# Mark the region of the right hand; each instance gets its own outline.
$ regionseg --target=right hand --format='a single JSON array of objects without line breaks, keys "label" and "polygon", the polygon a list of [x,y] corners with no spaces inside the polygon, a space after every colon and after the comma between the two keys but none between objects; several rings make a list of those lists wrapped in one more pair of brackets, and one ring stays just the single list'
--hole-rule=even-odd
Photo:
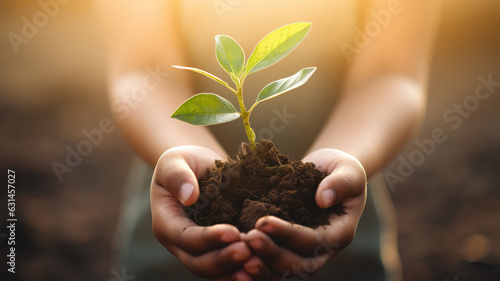
[{"label": "right hand", "polygon": [[244,266],[247,272],[253,276],[254,280],[305,280],[318,271],[326,264],[328,260],[350,244],[353,239],[366,202],[366,176],[364,168],[356,158],[342,151],[335,149],[319,149],[305,157],[302,162],[312,162],[327,175],[318,186],[315,197],[317,205],[321,208],[326,208],[339,203],[347,210],[347,214],[341,215],[332,214],[329,219],[329,224],[320,227],[312,228],[289,222],[279,218],[271,216],[261,217],[255,224],[255,228],[246,234],[244,238],[256,257],[252,262],[247,262]]},{"label": "right hand", "polygon": [[198,178],[204,175],[209,167],[213,166],[216,159],[221,159],[220,155],[209,149],[197,146],[181,146],[167,150],[159,159],[155,169],[151,186],[151,199],[152,225],[154,234],[160,243],[175,256],[192,272],[200,277],[213,278],[217,280],[251,280],[250,276],[243,270],[243,266],[252,256],[251,251],[242,239],[242,235],[236,227],[228,224],[222,224],[206,227],[198,226],[186,216],[182,205],[188,206],[193,204],[197,201],[199,194]]}]

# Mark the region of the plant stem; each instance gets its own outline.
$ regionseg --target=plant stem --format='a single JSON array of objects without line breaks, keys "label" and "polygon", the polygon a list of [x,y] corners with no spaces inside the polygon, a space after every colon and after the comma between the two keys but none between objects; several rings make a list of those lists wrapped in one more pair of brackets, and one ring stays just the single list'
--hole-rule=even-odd
[{"label": "plant stem", "polygon": [[242,116],[245,129],[249,142],[252,148],[255,152],[257,151],[255,141],[255,134],[253,130],[250,126],[249,118],[250,114],[246,109],[245,105],[244,105],[242,89],[241,84],[237,86],[237,92],[236,94],[238,99],[238,103],[240,107],[241,112],[241,116]]}]

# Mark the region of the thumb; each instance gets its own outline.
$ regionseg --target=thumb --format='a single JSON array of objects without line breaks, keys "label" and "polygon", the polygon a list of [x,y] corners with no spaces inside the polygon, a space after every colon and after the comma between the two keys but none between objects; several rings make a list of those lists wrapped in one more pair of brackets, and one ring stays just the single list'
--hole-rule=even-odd
[{"label": "thumb", "polygon": [[366,184],[366,175],[362,166],[358,160],[348,154],[345,154],[340,157],[337,155],[327,168],[325,172],[327,175],[321,182],[318,187],[316,194],[316,201],[319,207],[326,208],[338,203],[343,202],[349,198],[361,195],[365,192]]},{"label": "thumb", "polygon": [[220,159],[220,155],[206,148],[195,146],[180,146],[168,150],[159,158],[153,177],[154,182],[158,187],[163,188],[175,198],[184,205],[188,206],[194,204],[198,198],[199,194],[198,178],[204,175],[209,167],[214,165],[215,159]]}]

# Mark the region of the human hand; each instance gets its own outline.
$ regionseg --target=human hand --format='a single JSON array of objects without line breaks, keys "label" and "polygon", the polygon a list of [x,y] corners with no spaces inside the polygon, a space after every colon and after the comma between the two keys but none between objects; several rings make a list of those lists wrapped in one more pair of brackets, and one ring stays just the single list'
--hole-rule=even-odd
[{"label": "human hand", "polygon": [[352,156],[344,152],[333,149],[320,149],[310,154],[302,160],[306,162],[313,162],[318,168],[326,173],[327,177],[319,184],[316,194],[316,201],[319,207],[326,208],[338,203],[342,204],[347,214],[343,215],[332,214],[329,225],[312,228],[290,223],[276,217],[270,216],[261,218],[256,222],[255,229],[244,236],[244,240],[249,246],[254,254],[244,265],[245,270],[256,280],[305,280],[320,269],[327,261],[331,257],[351,243],[366,202],[366,176],[362,165]]},{"label": "human hand", "polygon": [[167,150],[159,159],[155,169],[151,186],[151,204],[153,232],[160,243],[174,255],[192,272],[200,277],[217,278],[216,280],[227,280],[239,278],[238,280],[251,280],[250,276],[242,270],[242,266],[251,256],[251,252],[247,245],[241,240],[241,235],[238,229],[232,225],[222,224],[206,227],[197,226],[193,221],[186,217],[182,204],[188,206],[195,203],[199,195],[199,188],[197,179],[206,173],[208,167],[213,166],[215,159],[221,159],[220,155],[209,149],[197,146],[182,146]]}]

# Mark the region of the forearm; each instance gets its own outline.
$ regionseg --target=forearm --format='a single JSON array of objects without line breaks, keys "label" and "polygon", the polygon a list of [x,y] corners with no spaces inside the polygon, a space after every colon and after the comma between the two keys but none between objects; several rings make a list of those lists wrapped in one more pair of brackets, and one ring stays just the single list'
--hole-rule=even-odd
[{"label": "forearm", "polygon": [[[161,69],[162,76],[151,77],[151,71],[144,71],[111,75],[110,96],[110,104],[116,120],[124,135],[133,148],[145,161],[154,166],[163,152],[172,147],[183,145],[197,145],[210,148],[224,157],[226,153],[215,138],[206,127],[195,126],[183,123],[170,117],[171,113],[185,100],[191,96],[192,92],[188,79],[182,74],[177,74],[167,69]],[[143,91],[140,95],[136,93]],[[155,68],[151,66],[150,70]]]},{"label": "forearm", "polygon": [[[370,40],[367,46],[358,52],[350,63],[340,101],[327,121],[323,130],[311,148],[311,152],[320,148],[335,148],[340,149],[356,157],[363,165],[369,177],[382,168],[417,130],[424,116],[426,101],[426,95],[432,48],[439,12],[439,1],[429,0],[408,2],[392,8],[392,21]],[[365,27],[373,20],[370,13],[391,8],[388,0],[371,0],[363,2],[359,25]]]},{"label": "forearm", "polygon": [[423,119],[425,107],[425,88],[421,83],[405,77],[393,75],[385,75],[368,81],[362,85],[347,87],[341,100],[327,121],[321,133],[311,147],[309,152],[322,148],[334,148],[342,150],[356,157],[364,167],[368,178],[385,165],[413,134]]},{"label": "forearm", "polygon": [[179,105],[195,93],[188,73],[171,68],[171,65],[186,65],[186,56],[176,20],[176,7],[174,1],[151,1],[147,3],[131,0],[115,1],[97,1],[97,7],[103,27],[103,33],[108,52],[108,91],[110,107],[121,130],[136,152],[151,165],[155,165],[158,159],[167,149],[182,145],[199,145],[209,148],[223,156],[227,155],[207,128],[192,126],[175,120],[169,117]]}]

